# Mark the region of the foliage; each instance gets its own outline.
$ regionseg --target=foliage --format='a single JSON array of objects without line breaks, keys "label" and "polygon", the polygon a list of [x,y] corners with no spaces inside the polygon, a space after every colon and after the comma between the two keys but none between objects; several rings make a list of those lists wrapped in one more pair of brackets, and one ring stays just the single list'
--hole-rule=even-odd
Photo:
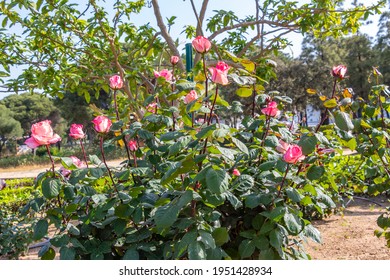
[{"label": "foliage", "polygon": [[0,159],[2,155],[3,148],[7,142],[9,140],[13,137],[19,137],[22,135],[22,131],[20,123],[12,117],[10,110],[9,110],[4,106],[0,104]]}]

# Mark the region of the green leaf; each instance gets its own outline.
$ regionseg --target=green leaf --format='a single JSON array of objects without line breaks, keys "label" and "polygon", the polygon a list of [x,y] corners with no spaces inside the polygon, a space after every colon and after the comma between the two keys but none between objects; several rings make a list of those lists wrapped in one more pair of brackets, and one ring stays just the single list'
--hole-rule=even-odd
[{"label": "green leaf", "polygon": [[47,234],[48,230],[48,224],[47,220],[42,220],[44,219],[40,220],[39,220],[34,227],[33,239],[35,240],[39,240],[41,239]]},{"label": "green leaf", "polygon": [[236,145],[238,149],[247,155],[249,155],[249,153],[248,149],[245,144],[236,138],[232,137],[231,138],[232,142]]},{"label": "green leaf", "polygon": [[41,260],[54,260],[56,254],[55,250],[51,247],[49,248],[48,249],[43,255],[42,254]]},{"label": "green leaf", "polygon": [[70,247],[61,247],[60,251],[60,260],[74,260],[76,255],[74,248]]},{"label": "green leaf", "polygon": [[305,155],[307,155],[311,153],[315,150],[317,143],[317,137],[314,135],[304,134],[299,141],[298,144],[302,149],[302,153]]},{"label": "green leaf", "polygon": [[176,88],[178,91],[182,91],[191,90],[195,88],[196,86],[196,82],[190,82],[186,80],[179,80],[176,84]]},{"label": "green leaf", "polygon": [[310,225],[306,225],[304,229],[304,234],[310,238],[314,241],[320,244],[322,242],[321,239],[321,235],[320,233],[313,225],[309,224]]},{"label": "green leaf", "polygon": [[302,229],[302,227],[300,219],[294,214],[290,213],[286,213],[284,216],[284,220],[287,228],[293,235],[297,235]]},{"label": "green leaf", "polygon": [[197,139],[202,139],[206,138],[212,134],[212,133],[216,128],[216,124],[211,124],[213,125],[210,125],[204,128],[199,132],[195,135]]},{"label": "green leaf", "polygon": [[303,197],[303,195],[299,193],[300,192],[296,189],[291,187],[287,187],[289,188],[286,188],[286,193],[287,195],[293,202],[298,203],[300,202]]},{"label": "green leaf", "polygon": [[253,188],[255,182],[253,177],[249,175],[245,174],[241,174],[235,181],[234,188],[238,189],[242,191],[246,191],[252,188]]},{"label": "green leaf", "polygon": [[243,259],[251,257],[254,252],[256,248],[255,243],[253,240],[246,239],[242,241],[239,246],[239,253],[241,257],[241,259]]},{"label": "green leaf", "polygon": [[208,189],[212,192],[218,194],[220,194],[227,190],[228,190],[229,182],[229,176],[225,170],[218,169],[216,170],[212,168],[209,168],[206,174],[206,184]]},{"label": "green leaf", "polygon": [[199,230],[199,234],[201,239],[200,240],[206,247],[207,248],[215,249],[216,247],[215,241],[213,237],[210,233],[203,230]]},{"label": "green leaf", "polygon": [[127,250],[123,257],[123,260],[139,260],[139,254],[137,250],[133,248]]},{"label": "green leaf", "polygon": [[277,229],[272,230],[269,235],[270,237],[270,242],[271,246],[277,249],[281,248],[283,245],[283,238],[284,238],[283,234],[279,228],[275,228]]},{"label": "green leaf", "polygon": [[325,168],[322,166],[318,166],[312,165],[308,170],[306,175],[309,180],[316,180],[320,179],[325,172]]},{"label": "green leaf", "polygon": [[338,128],[342,129],[340,130],[348,131],[353,129],[354,127],[354,126],[349,115],[349,114],[339,111],[334,112],[335,122]]},{"label": "green leaf", "polygon": [[206,252],[204,246],[201,242],[197,241],[189,244],[188,249],[188,255],[190,260],[202,260],[206,259]]},{"label": "green leaf", "polygon": [[44,196],[48,199],[50,199],[58,196],[61,188],[60,181],[57,179],[50,178],[46,178],[42,183],[42,192]]},{"label": "green leaf", "polygon": [[215,241],[216,246],[221,246],[229,241],[229,235],[227,229],[224,227],[219,227],[221,228],[217,228],[213,231],[212,235]]},{"label": "green leaf", "polygon": [[243,97],[243,98],[252,96],[253,92],[253,89],[249,87],[239,87],[241,88],[237,89],[236,93],[239,97]]}]

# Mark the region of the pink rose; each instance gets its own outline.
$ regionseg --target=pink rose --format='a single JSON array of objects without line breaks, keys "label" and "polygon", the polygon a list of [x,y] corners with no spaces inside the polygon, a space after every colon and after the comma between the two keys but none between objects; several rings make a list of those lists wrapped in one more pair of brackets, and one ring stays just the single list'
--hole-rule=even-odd
[{"label": "pink rose", "polygon": [[217,67],[210,67],[209,70],[210,71],[212,76],[211,79],[213,82],[224,85],[228,84],[228,82],[229,82],[227,77],[228,71],[230,67],[224,62],[223,61],[219,61],[216,66]]},{"label": "pink rose", "polygon": [[276,148],[277,151],[281,153],[285,153],[291,145],[287,143],[282,140],[279,140],[279,144]]},{"label": "pink rose", "polygon": [[31,130],[31,137],[26,140],[25,144],[32,149],[34,149],[42,145],[47,145],[56,143],[59,141],[61,141],[61,137],[53,132],[53,130],[51,126],[51,121],[49,120],[46,120],[39,122],[32,125]]},{"label": "pink rose", "polygon": [[347,71],[347,67],[344,65],[338,65],[333,67],[331,72],[332,76],[340,79],[344,79],[345,77],[345,75]]},{"label": "pink rose", "polygon": [[239,170],[235,168],[232,173],[232,174],[236,176],[240,176],[240,174]]},{"label": "pink rose", "polygon": [[113,75],[115,76],[110,77],[109,82],[110,80],[110,87],[115,90],[120,89],[123,87],[123,82],[122,78],[118,75]]},{"label": "pink rose", "polygon": [[302,153],[302,149],[300,146],[293,144],[294,145],[290,145],[283,156],[283,160],[288,163],[292,163],[294,164],[304,159],[305,157]]},{"label": "pink rose", "polygon": [[171,56],[170,61],[172,65],[176,65],[178,62],[180,58],[177,56]]},{"label": "pink rose", "polygon": [[185,97],[183,101],[184,101],[185,104],[187,104],[197,99],[198,97],[197,92],[195,90],[191,90]]},{"label": "pink rose", "polygon": [[211,48],[211,42],[206,38],[202,36],[198,36],[192,41],[192,45],[197,52],[202,54],[208,52]]},{"label": "pink rose", "polygon": [[155,113],[156,111],[157,106],[158,108],[158,104],[155,102],[153,102],[151,103],[146,106],[146,110],[151,113]]},{"label": "pink rose", "polygon": [[72,124],[70,128],[70,131],[69,136],[73,138],[74,139],[82,139],[86,136],[85,135],[83,131],[83,125],[81,124]]},{"label": "pink rose", "polygon": [[262,109],[261,112],[266,115],[271,117],[275,117],[275,116],[279,115],[280,111],[277,108],[277,103],[273,101],[267,104],[267,107]]},{"label": "pink rose", "polygon": [[172,79],[172,75],[171,71],[167,70],[168,69],[164,69],[159,72],[158,71],[154,71],[154,75],[156,78],[163,77],[168,81],[171,81]]},{"label": "pink rose", "polygon": [[131,151],[136,151],[138,147],[137,142],[136,140],[131,140],[128,142],[128,146],[130,150]]},{"label": "pink rose", "polygon": [[112,124],[111,120],[108,118],[104,116],[96,116],[93,121],[95,130],[100,133],[108,133]]}]

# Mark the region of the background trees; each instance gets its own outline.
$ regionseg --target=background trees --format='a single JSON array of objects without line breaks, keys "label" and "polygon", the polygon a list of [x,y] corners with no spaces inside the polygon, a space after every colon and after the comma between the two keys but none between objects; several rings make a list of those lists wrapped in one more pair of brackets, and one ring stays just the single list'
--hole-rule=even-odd
[{"label": "background trees", "polygon": [[23,133],[20,122],[19,122],[12,117],[12,112],[8,108],[3,105],[0,104],[0,157],[2,156],[2,152],[4,147],[8,140],[9,140],[13,137],[18,137],[22,136]]}]

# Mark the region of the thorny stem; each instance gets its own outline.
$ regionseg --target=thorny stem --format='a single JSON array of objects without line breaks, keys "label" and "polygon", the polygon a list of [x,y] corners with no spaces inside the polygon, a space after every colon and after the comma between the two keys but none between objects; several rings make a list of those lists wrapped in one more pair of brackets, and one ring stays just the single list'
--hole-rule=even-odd
[{"label": "thorny stem", "polygon": [[50,148],[49,145],[46,145],[46,149],[50,159],[52,166],[52,170],[53,174],[52,175],[54,179],[55,176],[55,168],[54,161],[52,157],[50,152]]},{"label": "thorny stem", "polygon": [[[203,70],[205,78],[205,97],[207,100],[208,94],[208,78],[206,66],[205,54],[202,54],[203,66]],[[208,121],[207,120],[207,113],[205,113],[204,118],[204,122]],[[206,107],[208,107],[208,101],[206,101]]]},{"label": "thorny stem", "polygon": [[[327,107],[323,118],[321,118],[320,122],[317,126],[315,130],[315,132],[316,134],[319,130],[321,126],[325,120],[327,117],[328,119],[328,114],[329,110]],[[333,86],[332,94],[331,99],[333,99],[335,95],[337,82],[337,78],[335,78]]]},{"label": "thorny stem", "polygon": [[108,172],[110,178],[112,182],[114,188],[118,195],[119,195],[119,192],[116,186],[114,179],[113,179],[111,171],[107,164],[105,157],[103,146],[103,136],[101,136],[100,141],[100,148],[103,160],[103,162]]},{"label": "thorny stem", "polygon": [[255,109],[256,103],[255,105],[256,94],[256,90],[255,85],[253,85],[253,89],[252,100],[252,118],[256,117],[255,116]]},{"label": "thorny stem", "polygon": [[83,143],[83,141],[84,140],[80,139],[80,144],[83,154],[84,160],[86,164],[87,168],[89,168],[87,159],[86,154]]},{"label": "thorny stem", "polygon": [[[119,112],[117,104],[117,91],[115,88],[114,93],[114,104],[116,116],[116,119],[119,123],[120,119]],[[127,145],[125,136],[123,136],[122,139],[124,143],[128,159],[128,166],[129,164],[131,159],[130,157],[130,153],[129,149]],[[123,134],[123,129],[121,126],[120,132],[121,130],[121,134]]]},{"label": "thorny stem", "polygon": [[285,182],[287,174],[288,174],[290,166],[289,162],[287,165],[287,166],[284,176],[282,180],[278,191],[278,195],[277,196],[279,197],[281,193],[281,191]]}]

